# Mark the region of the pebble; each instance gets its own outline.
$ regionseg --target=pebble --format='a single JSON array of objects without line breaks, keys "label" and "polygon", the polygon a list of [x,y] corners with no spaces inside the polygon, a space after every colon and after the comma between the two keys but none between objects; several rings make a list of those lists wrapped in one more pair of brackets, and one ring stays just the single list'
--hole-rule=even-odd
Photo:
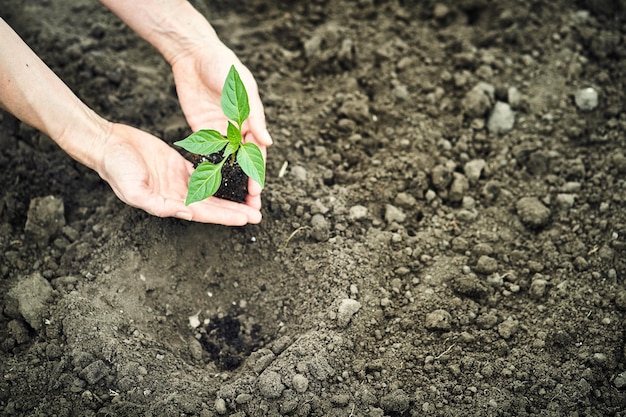
[{"label": "pebble", "polygon": [[482,172],[486,165],[485,159],[475,159],[468,162],[464,165],[464,172],[469,181],[473,183],[478,181],[482,173]]},{"label": "pebble", "polygon": [[451,202],[458,203],[462,201],[465,195],[469,188],[469,182],[467,178],[462,174],[454,172],[453,175],[453,179],[450,188],[448,197]]},{"label": "pebble", "polygon": [[483,118],[491,109],[492,105],[492,101],[488,95],[480,88],[477,86],[468,91],[462,101],[462,105],[465,115],[470,118]]},{"label": "pebble", "polygon": [[548,283],[545,279],[539,278],[532,281],[529,291],[532,298],[538,299],[544,296],[547,290]]},{"label": "pebble", "polygon": [[463,208],[467,210],[472,210],[476,208],[476,200],[472,197],[468,196],[464,196],[461,203]]},{"label": "pebble", "polygon": [[535,197],[522,197],[516,204],[517,213],[522,223],[531,228],[539,228],[545,226],[549,220],[551,212],[540,200]]},{"label": "pebble", "polygon": [[319,227],[320,228],[328,228],[328,221],[324,216],[323,214],[316,214],[311,217],[310,223],[313,228]]},{"label": "pebble", "polygon": [[573,207],[575,202],[576,195],[567,193],[560,193],[562,194],[557,194],[555,201],[558,206],[564,209],[569,209]]},{"label": "pebble", "polygon": [[430,313],[426,316],[425,325],[426,328],[432,330],[438,330],[445,331],[450,330],[451,326],[451,317],[450,313],[443,309],[439,309]]},{"label": "pebble", "polygon": [[453,178],[453,174],[451,170],[447,167],[443,165],[437,165],[432,169],[431,176],[431,180],[434,187],[438,190],[445,190],[450,184]]},{"label": "pebble", "polygon": [[359,123],[367,123],[371,118],[370,114],[368,101],[366,97],[362,96],[354,97],[351,96],[346,98],[339,109],[338,108],[338,113],[342,116],[344,116],[353,121]]},{"label": "pebble", "polygon": [[489,294],[488,289],[476,275],[469,273],[470,274],[465,274],[458,277],[452,281],[452,288],[454,291],[471,298],[478,299],[484,298]]},{"label": "pebble", "polygon": [[292,383],[294,390],[298,393],[303,393],[307,391],[309,383],[308,379],[303,375],[301,374],[295,374],[292,379]]},{"label": "pebble", "polygon": [[496,102],[492,112],[488,120],[487,127],[490,133],[497,135],[505,134],[513,128],[515,121],[515,114],[508,103],[500,102]]},{"label": "pebble", "polygon": [[511,338],[519,329],[519,321],[513,319],[513,318],[509,317],[498,326],[498,332],[502,338],[507,339]]},{"label": "pebble", "polygon": [[385,210],[385,219],[387,223],[394,223],[392,222],[401,223],[406,220],[406,214],[399,208],[391,204],[387,204]]},{"label": "pebble", "polygon": [[15,286],[7,292],[8,301],[14,303],[17,307],[17,311],[32,328],[36,330],[40,330],[48,312],[48,308],[47,304],[52,297],[53,289],[51,285],[38,271],[33,274],[19,280]]},{"label": "pebble", "polygon": [[621,389],[626,388],[626,371],[617,375],[615,379],[614,380],[614,385],[617,389]]},{"label": "pebble", "polygon": [[581,191],[582,185],[580,182],[567,182],[561,187],[561,191],[564,193],[577,193]]},{"label": "pebble", "polygon": [[99,381],[105,377],[109,375],[109,369],[107,365],[101,360],[96,360],[87,366],[79,373],[79,377],[84,380],[91,385],[95,384]]},{"label": "pebble", "polygon": [[300,166],[295,166],[291,168],[291,175],[298,181],[302,182],[306,182],[307,178],[307,171],[304,167]]},{"label": "pebble", "polygon": [[353,316],[359,311],[361,307],[361,303],[355,300],[351,299],[343,299],[340,304],[338,310],[337,318],[337,322],[340,327],[346,327],[349,323]]},{"label": "pebble", "polygon": [[368,209],[365,207],[361,205],[354,205],[356,206],[352,206],[349,210],[349,218],[353,220],[361,220],[367,218],[368,213]]},{"label": "pebble", "polygon": [[433,17],[437,20],[444,20],[450,14],[450,10],[447,5],[440,3],[436,3],[433,9]]},{"label": "pebble", "polygon": [[406,86],[402,84],[399,84],[394,87],[393,92],[394,96],[399,100],[402,101],[406,101],[409,97],[409,92],[407,86]]},{"label": "pebble", "polygon": [[398,205],[398,206],[406,208],[410,208],[416,205],[416,199],[410,194],[405,192],[401,192],[396,196],[394,200],[394,204]]},{"label": "pebble", "polygon": [[493,287],[498,288],[502,287],[504,283],[504,279],[501,275],[497,273],[493,273],[487,277],[487,283]]},{"label": "pebble", "polygon": [[217,398],[215,401],[214,408],[215,406],[215,411],[220,415],[225,415],[227,412],[227,408],[225,400],[221,398]]},{"label": "pebble", "polygon": [[201,361],[202,360],[203,350],[204,350],[200,342],[194,338],[190,338],[189,341],[188,346],[189,352],[193,359],[197,361]]},{"label": "pebble", "polygon": [[455,215],[456,220],[463,223],[470,223],[476,220],[478,216],[478,212],[475,210],[460,209]]},{"label": "pebble", "polygon": [[47,245],[51,237],[60,232],[65,225],[64,208],[63,200],[53,196],[33,198],[30,202],[24,230],[35,238],[40,245]]},{"label": "pebble", "polygon": [[391,414],[401,414],[408,410],[410,406],[410,398],[403,389],[396,389],[389,394],[382,397],[380,401],[380,405],[386,413]]},{"label": "pebble", "polygon": [[507,100],[509,104],[512,108],[519,108],[522,103],[522,95],[519,90],[515,87],[509,87],[507,91]]},{"label": "pebble", "polygon": [[425,199],[429,202],[433,201],[436,197],[436,192],[430,189],[425,193]]},{"label": "pebble", "polygon": [[312,216],[310,223],[312,227],[311,235],[316,241],[321,242],[328,240],[330,233],[330,224],[326,218],[321,214],[316,214]]},{"label": "pebble", "polygon": [[498,263],[496,259],[486,255],[482,255],[478,260],[475,268],[476,272],[487,275],[491,274],[497,271],[498,267]]},{"label": "pebble", "polygon": [[276,371],[266,370],[259,376],[258,380],[258,384],[259,390],[261,394],[264,398],[271,399],[279,398],[284,390],[285,388],[281,380],[281,376]]},{"label": "pebble", "polygon": [[595,109],[598,105],[598,94],[596,90],[590,87],[589,88],[579,89],[575,94],[575,103],[578,108],[583,111],[591,111]]}]

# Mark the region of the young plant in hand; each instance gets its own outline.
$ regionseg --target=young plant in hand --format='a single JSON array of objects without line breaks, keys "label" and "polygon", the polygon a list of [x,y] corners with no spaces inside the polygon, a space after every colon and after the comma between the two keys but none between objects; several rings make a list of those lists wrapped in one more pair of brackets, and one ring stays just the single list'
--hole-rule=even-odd
[{"label": "young plant in hand", "polygon": [[258,146],[253,143],[243,143],[242,126],[250,112],[247,91],[235,67],[231,66],[222,91],[221,102],[221,108],[228,120],[227,134],[225,138],[220,132],[210,129],[200,130],[180,141],[175,142],[175,144],[194,154],[202,156],[202,161],[196,167],[190,178],[185,204],[188,205],[215,195],[223,184],[223,178],[222,171],[233,166],[238,165],[245,174],[263,187],[265,178],[265,167],[262,154]]}]

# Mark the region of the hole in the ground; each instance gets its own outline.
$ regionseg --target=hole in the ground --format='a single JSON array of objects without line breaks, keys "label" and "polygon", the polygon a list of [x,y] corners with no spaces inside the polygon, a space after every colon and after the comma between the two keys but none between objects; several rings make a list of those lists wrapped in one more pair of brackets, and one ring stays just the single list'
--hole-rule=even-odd
[{"label": "hole in the ground", "polygon": [[220,317],[212,317],[209,321],[201,330],[200,342],[203,348],[208,354],[207,360],[213,361],[220,370],[233,370],[239,367],[248,356],[255,350],[261,347],[265,344],[266,340],[264,336],[261,332],[261,326],[255,323],[251,324],[242,322],[241,317],[230,314]]}]

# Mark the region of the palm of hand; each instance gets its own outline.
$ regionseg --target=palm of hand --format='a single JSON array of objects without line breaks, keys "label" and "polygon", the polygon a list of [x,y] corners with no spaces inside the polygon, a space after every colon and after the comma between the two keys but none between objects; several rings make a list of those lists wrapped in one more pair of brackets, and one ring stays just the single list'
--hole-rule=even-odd
[{"label": "palm of hand", "polygon": [[[265,138],[270,135],[266,133],[263,109],[255,80],[249,70],[243,66],[232,51],[223,45],[212,48],[211,53],[200,51],[182,57],[171,66],[181,107],[189,125],[193,131],[210,128],[225,133],[227,128],[228,120],[224,115],[220,103],[223,84],[231,65],[235,65],[247,89],[251,111],[249,118],[242,127],[244,141],[257,143],[265,157],[268,144]],[[258,210],[261,206],[260,194],[262,188],[251,179],[248,188],[249,195],[246,202],[248,206]]]},{"label": "palm of hand", "polygon": [[189,206],[184,205],[189,176],[193,168],[191,163],[187,161],[177,152],[159,139],[145,132],[125,125],[115,124],[112,131],[107,139],[100,174],[110,185],[117,196],[129,205],[140,208],[159,217],[176,217],[203,222],[230,225],[244,225],[248,223],[259,223],[261,215],[258,209],[215,198],[211,198]]}]

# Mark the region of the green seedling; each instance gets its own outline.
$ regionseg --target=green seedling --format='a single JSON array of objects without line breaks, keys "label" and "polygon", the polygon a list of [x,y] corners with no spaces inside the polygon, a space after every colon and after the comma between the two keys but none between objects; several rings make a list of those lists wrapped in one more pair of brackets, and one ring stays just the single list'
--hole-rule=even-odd
[{"label": "green seedling", "polygon": [[222,153],[222,160],[216,164],[207,161],[199,163],[190,177],[185,204],[187,205],[203,200],[215,194],[218,190],[222,181],[222,169],[225,163],[238,164],[245,174],[263,187],[265,178],[265,168],[264,161],[261,151],[255,143],[243,143],[242,126],[250,112],[248,97],[245,87],[235,67],[231,66],[222,91],[221,102],[221,108],[228,120],[227,134],[225,138],[220,132],[210,129],[200,130],[180,141],[175,142],[175,144],[194,154],[205,156],[217,153]]}]

